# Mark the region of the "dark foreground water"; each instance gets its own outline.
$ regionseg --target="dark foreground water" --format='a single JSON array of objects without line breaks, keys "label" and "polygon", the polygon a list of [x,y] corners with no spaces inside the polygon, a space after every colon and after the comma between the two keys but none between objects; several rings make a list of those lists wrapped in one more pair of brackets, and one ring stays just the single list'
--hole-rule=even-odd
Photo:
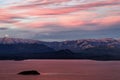
[{"label": "dark foreground water", "polygon": [[[120,80],[120,61],[111,61],[107,62],[103,61],[99,61],[81,60],[28,60],[24,61],[0,61],[0,80]],[[17,75],[18,72],[24,71],[25,70],[37,70],[42,73],[38,76],[27,76]]]}]

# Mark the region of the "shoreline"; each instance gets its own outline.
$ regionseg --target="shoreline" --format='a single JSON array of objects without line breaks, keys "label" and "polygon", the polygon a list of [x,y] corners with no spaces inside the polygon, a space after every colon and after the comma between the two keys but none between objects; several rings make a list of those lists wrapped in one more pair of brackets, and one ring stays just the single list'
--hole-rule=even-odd
[{"label": "shoreline", "polygon": [[89,59],[23,59],[19,60],[15,59],[6,59],[4,60],[0,59],[0,61],[38,61],[36,60],[41,61],[43,60],[48,61],[52,61],[53,60],[60,61],[64,60],[65,61],[72,61],[70,60],[75,61],[77,60],[78,61],[103,61],[107,62],[114,61],[120,61],[120,60],[113,60],[115,59],[111,60],[101,60]]}]

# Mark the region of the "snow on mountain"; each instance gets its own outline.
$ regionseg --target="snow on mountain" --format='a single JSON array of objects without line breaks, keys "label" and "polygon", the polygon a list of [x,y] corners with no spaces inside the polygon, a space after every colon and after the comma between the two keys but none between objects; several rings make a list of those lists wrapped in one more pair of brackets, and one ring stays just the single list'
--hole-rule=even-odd
[{"label": "snow on mountain", "polygon": [[22,43],[25,44],[23,43],[31,44],[36,43],[40,43],[40,41],[27,39],[14,38],[13,38],[3,37],[5,38],[0,38],[0,44],[17,44]]},{"label": "snow on mountain", "polygon": [[41,43],[40,41],[34,40],[25,39],[13,38],[3,37],[5,38],[0,38],[0,51],[1,55],[4,55],[5,53],[8,54],[6,53],[10,54],[9,53],[15,54],[13,53],[18,53],[22,54],[27,53],[43,53],[52,52],[55,50]]},{"label": "snow on mountain", "polygon": [[103,47],[101,46],[111,48],[119,47],[120,49],[120,40],[118,39],[106,38],[104,39],[88,39],[74,40],[70,41],[56,42],[46,42],[45,44],[48,46],[57,50],[68,49],[74,52],[78,52],[84,49],[92,48],[97,47]]},{"label": "snow on mountain", "polygon": [[3,37],[5,38],[0,38],[0,44],[22,44],[20,43],[25,44],[35,44],[33,43],[38,44],[43,44],[58,51],[59,50],[63,50],[68,49],[74,52],[78,52],[85,49],[97,47],[101,47],[116,48],[120,48],[120,39],[107,38],[101,39],[87,39],[73,40],[69,41],[68,39],[68,41],[56,42],[46,42],[37,40],[23,39],[17,38],[13,38]]}]

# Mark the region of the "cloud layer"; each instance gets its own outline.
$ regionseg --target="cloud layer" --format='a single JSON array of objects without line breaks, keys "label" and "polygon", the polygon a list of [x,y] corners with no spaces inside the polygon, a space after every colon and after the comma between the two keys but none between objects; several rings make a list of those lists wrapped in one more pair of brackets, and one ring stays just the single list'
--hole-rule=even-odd
[{"label": "cloud layer", "polygon": [[78,0],[0,0],[0,30],[12,29],[17,30],[27,30],[37,32],[43,32],[49,34],[52,32],[64,31],[79,30],[88,30],[92,31],[96,30],[100,30],[108,28],[114,28],[115,26],[119,27],[120,23],[120,8],[119,10],[120,4],[120,0]]}]

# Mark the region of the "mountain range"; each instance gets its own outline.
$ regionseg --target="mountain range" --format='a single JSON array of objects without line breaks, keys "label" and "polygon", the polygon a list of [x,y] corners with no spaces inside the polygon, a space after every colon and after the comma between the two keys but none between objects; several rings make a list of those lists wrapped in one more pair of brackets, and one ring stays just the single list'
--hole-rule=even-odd
[{"label": "mountain range", "polygon": [[71,41],[67,40],[69,41],[55,42],[47,42],[43,43],[45,44],[49,47],[56,49],[54,50],[59,50],[68,49],[74,52],[81,52],[79,51],[91,48],[101,47],[114,48],[120,48],[120,40],[118,39],[109,38],[106,38],[102,39],[88,39],[74,40]]},{"label": "mountain range", "polygon": [[35,40],[25,39],[13,38],[3,37],[5,38],[0,38],[0,58],[1,60],[12,59],[18,60],[23,59],[87,59],[104,60],[120,60],[120,40],[118,39],[109,38],[99,39],[85,39],[66,41],[57,42],[57,41],[52,42],[48,42]]},{"label": "mountain range", "polygon": [[6,38],[0,38],[0,53],[42,53],[51,52],[55,51],[51,48],[41,43],[40,42],[40,41],[26,39],[22,39],[12,38],[8,38],[4,37]]}]

